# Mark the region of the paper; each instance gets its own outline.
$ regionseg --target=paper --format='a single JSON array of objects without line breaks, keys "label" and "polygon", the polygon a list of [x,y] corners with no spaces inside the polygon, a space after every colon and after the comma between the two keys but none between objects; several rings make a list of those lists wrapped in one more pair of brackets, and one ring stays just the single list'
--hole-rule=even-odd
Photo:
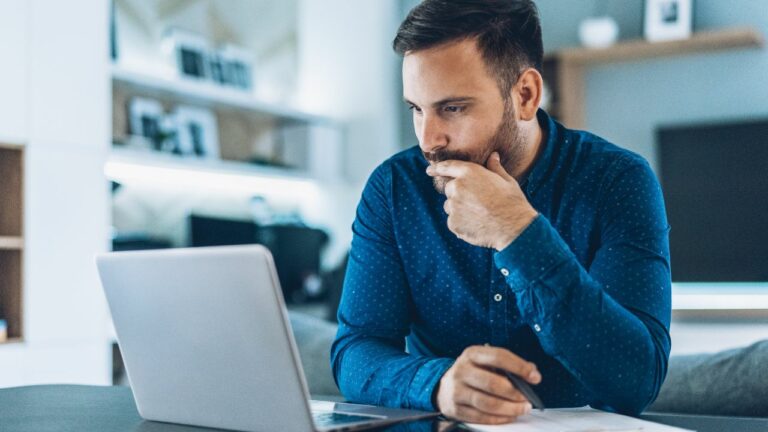
[{"label": "paper", "polygon": [[472,429],[483,432],[673,432],[690,431],[688,430],[637,419],[632,417],[597,410],[587,407],[581,408],[569,408],[547,409],[543,411],[534,409],[530,414],[516,418],[515,422],[504,425],[465,424]]}]

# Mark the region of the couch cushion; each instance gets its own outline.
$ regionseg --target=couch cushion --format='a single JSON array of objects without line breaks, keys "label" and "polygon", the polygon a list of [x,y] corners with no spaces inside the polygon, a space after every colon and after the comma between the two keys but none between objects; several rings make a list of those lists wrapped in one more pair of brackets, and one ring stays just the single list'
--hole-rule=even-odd
[{"label": "couch cushion", "polygon": [[339,396],[340,394],[332,375],[330,367],[330,347],[335,337],[336,331],[336,325],[325,320],[295,311],[289,311],[290,320],[296,342],[299,350],[303,368],[306,377],[310,392],[314,396]]},{"label": "couch cushion", "polygon": [[699,414],[768,417],[768,339],[746,347],[733,349],[711,354],[688,355],[671,357],[667,376],[657,399],[647,410],[654,411]]}]

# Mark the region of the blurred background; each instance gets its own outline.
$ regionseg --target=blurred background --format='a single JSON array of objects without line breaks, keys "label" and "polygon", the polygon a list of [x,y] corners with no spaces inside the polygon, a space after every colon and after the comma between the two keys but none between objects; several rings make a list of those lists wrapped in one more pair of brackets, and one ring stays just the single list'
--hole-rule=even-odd
[{"label": "blurred background", "polygon": [[[357,201],[368,174],[388,156],[417,143],[402,95],[400,60],[390,48],[394,33],[416,0],[78,0],[63,2],[37,0],[0,0],[0,261],[0,387],[44,383],[112,384],[122,369],[111,321],[96,273],[93,255],[108,251],[261,243],[273,252],[288,308],[333,322],[340,293]],[[672,354],[716,351],[768,338],[768,58],[763,41],[768,29],[768,11],[763,0],[539,0],[545,50],[546,109],[568,127],[588,130],[646,157],[663,183],[672,230],[673,299]]]}]

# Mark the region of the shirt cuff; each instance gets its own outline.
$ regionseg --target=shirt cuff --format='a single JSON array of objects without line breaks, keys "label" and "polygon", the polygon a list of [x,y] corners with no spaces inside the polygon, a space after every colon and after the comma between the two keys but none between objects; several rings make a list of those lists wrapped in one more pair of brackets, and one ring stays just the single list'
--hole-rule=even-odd
[{"label": "shirt cuff", "polygon": [[427,411],[436,411],[437,409],[433,403],[432,396],[440,380],[448,369],[452,366],[455,360],[448,358],[435,358],[427,361],[419,367],[411,382],[408,392],[408,408]]},{"label": "shirt cuff", "polygon": [[557,232],[543,215],[539,214],[514,241],[505,248],[495,254],[494,261],[496,266],[504,277],[509,287],[514,291],[523,291],[531,284],[543,276],[551,269],[566,260],[572,255],[570,249]]}]

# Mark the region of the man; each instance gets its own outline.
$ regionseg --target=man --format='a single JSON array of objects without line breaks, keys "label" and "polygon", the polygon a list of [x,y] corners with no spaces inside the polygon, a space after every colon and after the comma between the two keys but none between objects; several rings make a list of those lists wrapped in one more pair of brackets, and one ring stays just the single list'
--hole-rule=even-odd
[{"label": "man", "polygon": [[547,407],[585,406],[637,415],[655,399],[666,373],[670,346],[669,327],[671,303],[667,222],[660,187],[648,164],[640,157],[587,132],[565,129],[539,108],[542,95],[542,41],[537,10],[531,0],[425,0],[401,23],[393,48],[403,56],[404,97],[411,108],[419,145],[395,155],[374,170],[362,195],[353,229],[354,234],[338,318],[339,328],[331,353],[333,374],[344,396],[358,402],[440,411],[447,416],[479,423],[506,423],[530,411],[530,404],[499,371],[510,371],[530,382]]}]

